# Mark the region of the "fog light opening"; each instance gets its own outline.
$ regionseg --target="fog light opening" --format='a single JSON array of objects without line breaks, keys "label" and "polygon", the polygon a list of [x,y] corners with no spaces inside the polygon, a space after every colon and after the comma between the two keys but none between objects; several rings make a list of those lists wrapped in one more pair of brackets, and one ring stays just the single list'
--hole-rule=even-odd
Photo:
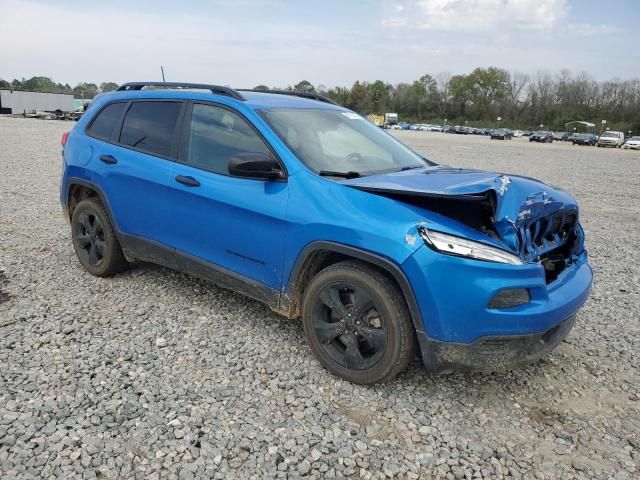
[{"label": "fog light opening", "polygon": [[499,292],[492,298],[488,305],[488,309],[505,309],[512,308],[529,303],[531,299],[529,290],[525,288],[518,288],[514,289],[506,289]]}]

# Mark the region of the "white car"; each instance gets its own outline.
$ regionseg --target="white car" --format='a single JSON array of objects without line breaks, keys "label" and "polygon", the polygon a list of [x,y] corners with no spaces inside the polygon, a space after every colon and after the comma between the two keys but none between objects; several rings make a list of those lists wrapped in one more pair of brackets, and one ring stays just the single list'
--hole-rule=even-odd
[{"label": "white car", "polygon": [[514,130],[513,133],[513,137],[522,137],[524,132],[521,130]]},{"label": "white car", "polygon": [[640,136],[634,136],[626,140],[622,147],[622,148],[627,149],[636,149],[640,150]]},{"label": "white car", "polygon": [[600,136],[597,142],[597,147],[621,147],[624,142],[624,134],[623,132],[607,130]]}]

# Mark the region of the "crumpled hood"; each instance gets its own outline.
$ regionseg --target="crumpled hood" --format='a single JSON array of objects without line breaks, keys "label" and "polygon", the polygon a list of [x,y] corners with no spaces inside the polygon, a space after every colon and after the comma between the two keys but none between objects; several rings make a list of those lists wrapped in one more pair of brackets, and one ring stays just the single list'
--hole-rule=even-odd
[{"label": "crumpled hood", "polygon": [[548,219],[541,223],[540,219],[557,217],[564,221],[570,219],[577,225],[578,208],[575,199],[565,191],[531,178],[469,169],[459,169],[441,165],[437,166],[345,180],[342,184],[372,193],[417,196],[452,199],[487,198],[493,203],[493,222],[496,232],[511,250],[520,254],[523,258],[532,259],[550,249],[551,244],[558,245],[558,237],[554,242],[550,232],[547,237],[548,241],[544,243],[544,234],[550,227]]}]

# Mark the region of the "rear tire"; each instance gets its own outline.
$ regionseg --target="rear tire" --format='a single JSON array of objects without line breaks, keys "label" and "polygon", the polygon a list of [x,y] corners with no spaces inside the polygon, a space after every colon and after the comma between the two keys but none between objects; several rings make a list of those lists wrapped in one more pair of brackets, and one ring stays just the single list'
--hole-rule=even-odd
[{"label": "rear tire", "polygon": [[73,246],[77,256],[83,268],[93,275],[100,277],[105,277],[113,275],[126,269],[128,265],[110,220],[104,207],[96,198],[91,197],[79,202],[73,212],[71,220]]},{"label": "rear tire", "polygon": [[322,365],[337,376],[354,383],[371,384],[389,380],[405,369],[414,358],[416,349],[415,330],[402,293],[384,274],[369,265],[355,261],[345,261],[325,268],[313,278],[305,292],[302,313],[302,319],[306,338],[312,350]]}]

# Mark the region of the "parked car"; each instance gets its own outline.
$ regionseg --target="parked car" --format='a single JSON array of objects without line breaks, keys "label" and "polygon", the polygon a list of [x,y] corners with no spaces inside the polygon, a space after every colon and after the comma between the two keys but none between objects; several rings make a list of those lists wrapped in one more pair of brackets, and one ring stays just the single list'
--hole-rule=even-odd
[{"label": "parked car", "polygon": [[593,146],[598,142],[598,138],[595,134],[585,133],[579,133],[581,134],[576,134],[572,136],[572,141],[571,139],[573,145],[586,145]]},{"label": "parked car", "polygon": [[530,137],[531,136],[533,132],[528,130],[527,130],[523,131],[523,132],[522,136],[526,137]]},{"label": "parked car", "polygon": [[622,132],[608,130],[601,134],[597,142],[597,147],[621,147],[624,143],[624,133]]},{"label": "parked car", "polygon": [[454,133],[458,134],[462,134],[466,135],[470,133],[470,129],[468,127],[464,126],[455,126],[454,129]]},{"label": "parked car", "polygon": [[517,138],[522,137],[524,132],[521,130],[514,130],[513,132],[513,136]]},{"label": "parked car", "polygon": [[490,136],[491,139],[510,140],[513,138],[513,133],[510,129],[506,129],[502,128],[493,131]]},{"label": "parked car", "polygon": [[321,364],[333,373],[352,382],[368,384],[390,379],[406,368],[420,350],[422,362],[431,371],[465,368],[494,369],[529,364],[555,348],[567,335],[588,295],[592,279],[576,200],[565,191],[527,177],[448,167],[428,160],[358,114],[337,105],[324,96],[276,91],[244,91],[213,85],[138,82],[122,85],[117,91],[96,96],[91,107],[63,138],[60,198],[78,260],[87,272],[103,278],[125,270],[131,261],[148,261],[196,275],[259,300],[287,318],[301,318],[305,337]]},{"label": "parked car", "polygon": [[432,125],[429,127],[429,131],[436,132],[442,132],[443,130],[443,126],[439,125]]},{"label": "parked car", "polygon": [[571,134],[568,132],[563,132],[560,139],[562,140],[560,141],[571,142],[572,142],[572,134]]},{"label": "parked car", "polygon": [[640,136],[632,136],[625,141],[622,148],[627,149],[640,149]]},{"label": "parked car", "polygon": [[536,132],[531,134],[530,138],[529,136],[529,141],[531,142],[552,143],[553,141],[553,135],[551,132],[547,131],[538,131]]}]

